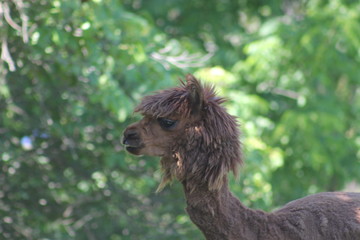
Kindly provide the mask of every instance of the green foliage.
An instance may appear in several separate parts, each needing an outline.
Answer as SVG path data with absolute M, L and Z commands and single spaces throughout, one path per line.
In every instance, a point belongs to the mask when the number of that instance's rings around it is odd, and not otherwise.
M 271 210 L 293 199 L 319 191 L 342 190 L 350 181 L 360 181 L 360 78 L 360 4 L 355 1 L 337 0 L 326 2 L 316 0 L 300 1 L 187 1 L 138 0 L 134 1 L 96 0 L 80 1 L 19 1 L 0 1 L 0 39 L 1 43 L 0 88 L 0 235 L 6 239 L 202 239 L 201 234 L 190 221 L 184 210 L 185 202 L 180 184 L 176 183 L 159 194 L 154 193 L 160 178 L 158 159 L 145 157 L 136 158 L 124 152 L 121 142 L 122 130 L 139 117 L 132 113 L 134 107 L 145 93 L 175 85 L 178 78 L 189 72 L 216 85 L 221 95 L 230 99 L 225 105 L 232 114 L 238 116 L 243 134 L 242 138 L 246 165 L 242 170 L 240 180 L 231 180 L 231 188 L 247 206 Z

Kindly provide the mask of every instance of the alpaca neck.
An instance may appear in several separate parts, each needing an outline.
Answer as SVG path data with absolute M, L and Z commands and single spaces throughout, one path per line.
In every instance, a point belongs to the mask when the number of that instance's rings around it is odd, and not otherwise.
M 199 185 L 193 192 L 186 187 L 186 182 L 183 182 L 185 195 L 187 203 L 187 207 L 186 209 L 191 219 L 199 228 L 203 232 L 207 239 L 215 240 L 216 239 L 257 239 L 257 232 L 260 227 L 264 230 L 267 216 L 265 212 L 250 209 L 243 205 L 228 189 L 227 179 L 225 179 L 223 186 L 218 190 L 209 191 L 207 184 Z

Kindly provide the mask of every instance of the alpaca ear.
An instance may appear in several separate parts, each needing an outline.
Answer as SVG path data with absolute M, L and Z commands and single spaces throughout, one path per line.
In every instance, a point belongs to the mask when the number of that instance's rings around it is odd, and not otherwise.
M 203 96 L 203 88 L 200 83 L 193 75 L 189 74 L 186 77 L 186 88 L 189 94 L 189 101 L 191 105 L 192 111 L 192 113 L 199 113 L 201 110 L 203 106 L 204 97 Z

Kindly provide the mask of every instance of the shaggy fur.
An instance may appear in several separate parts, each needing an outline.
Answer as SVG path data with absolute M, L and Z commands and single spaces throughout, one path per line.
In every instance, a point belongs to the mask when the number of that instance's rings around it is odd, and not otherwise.
M 175 178 L 182 182 L 186 182 L 186 186 L 192 191 L 201 183 L 207 183 L 210 190 L 220 189 L 222 185 L 224 177 L 230 170 L 237 174 L 237 165 L 242 162 L 240 153 L 239 134 L 237 123 L 234 117 L 230 116 L 221 105 L 225 99 L 217 97 L 212 87 L 208 86 L 203 87 L 192 75 L 187 75 L 187 83 L 181 82 L 181 87 L 165 90 L 153 95 L 145 97 L 135 110 L 145 116 L 149 116 L 152 118 L 168 118 L 186 122 L 186 125 L 179 131 L 179 135 L 164 155 L 162 156 L 161 163 L 164 174 L 163 180 L 159 187 L 159 190 L 163 188 L 165 184 Z
M 203 85 L 191 75 L 187 75 L 186 80 L 178 87 L 160 91 L 152 95 L 144 97 L 142 101 L 135 110 L 144 116 L 142 120 L 129 126 L 125 131 L 123 142 L 130 153 L 137 155 L 143 155 L 160 156 L 163 173 L 163 178 L 158 190 L 162 189 L 170 180 L 177 179 L 183 184 L 187 205 L 187 211 L 191 219 L 200 229 L 207 239 L 214 240 L 221 239 L 243 239 L 250 240 L 254 239 L 277 240 L 285 239 L 302 240 L 360 240 L 360 193 L 322 193 L 306 197 L 289 203 L 279 210 L 269 213 L 258 210 L 253 210 L 246 207 L 236 198 L 232 195 L 228 188 L 227 175 L 230 170 L 237 176 L 237 168 L 242 162 L 238 126 L 235 118 L 227 113 L 221 105 L 225 100 L 216 96 L 214 88 Z M 169 126 L 162 124 L 164 120 L 170 122 Z

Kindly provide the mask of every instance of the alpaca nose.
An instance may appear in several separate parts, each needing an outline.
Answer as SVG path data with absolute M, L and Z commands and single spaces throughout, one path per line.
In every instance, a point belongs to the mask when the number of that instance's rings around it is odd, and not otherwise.
M 123 140 L 123 144 L 126 145 L 130 145 L 130 141 L 133 140 L 139 140 L 139 136 L 138 132 L 134 129 L 129 128 L 125 130 Z

